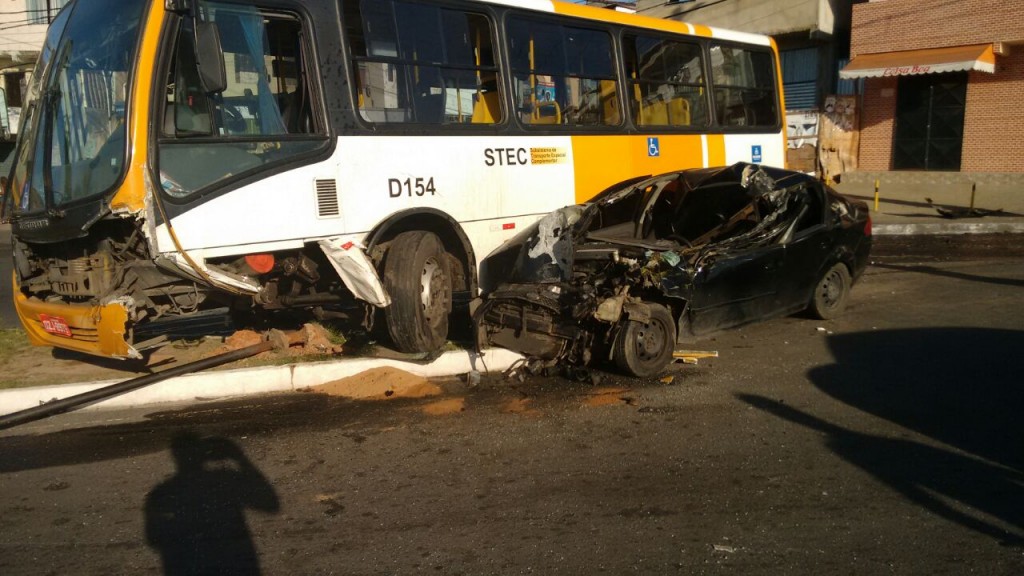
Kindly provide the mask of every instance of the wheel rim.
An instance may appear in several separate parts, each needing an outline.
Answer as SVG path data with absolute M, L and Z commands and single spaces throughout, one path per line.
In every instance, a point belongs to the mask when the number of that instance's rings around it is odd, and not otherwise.
M 820 301 L 829 309 L 836 307 L 841 299 L 843 290 L 843 279 L 840 273 L 835 270 L 831 270 L 823 279 L 820 289 Z
M 422 267 L 420 283 L 421 287 L 420 299 L 425 317 L 429 320 L 434 320 L 446 312 L 446 296 L 444 271 L 436 258 L 428 258 Z
M 657 362 L 664 352 L 666 344 L 668 340 L 668 333 L 665 327 L 659 322 L 655 321 L 643 324 L 637 329 L 635 342 L 636 357 L 642 363 Z

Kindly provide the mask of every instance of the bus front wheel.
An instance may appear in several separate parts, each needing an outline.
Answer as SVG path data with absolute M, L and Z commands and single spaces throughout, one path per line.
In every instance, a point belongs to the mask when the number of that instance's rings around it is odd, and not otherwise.
M 452 280 L 449 262 L 441 241 L 435 234 L 423 231 L 408 231 L 400 234 L 392 241 L 385 256 L 383 270 L 383 283 L 393 302 L 385 309 L 386 322 L 391 339 L 400 351 L 413 353 L 434 351 L 442 347 L 447 340 L 449 315 L 452 307 Z

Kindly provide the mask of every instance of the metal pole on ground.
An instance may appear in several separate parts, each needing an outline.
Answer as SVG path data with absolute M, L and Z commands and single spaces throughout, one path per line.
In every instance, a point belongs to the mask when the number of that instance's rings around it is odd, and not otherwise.
M 178 366 L 156 373 L 142 376 L 65 398 L 51 401 L 31 408 L 0 416 L 0 430 L 16 426 L 74 410 L 178 376 L 209 369 L 253 356 L 276 348 L 284 348 L 302 342 L 303 335 L 299 333 L 289 335 L 273 330 L 269 339 L 257 344 Z

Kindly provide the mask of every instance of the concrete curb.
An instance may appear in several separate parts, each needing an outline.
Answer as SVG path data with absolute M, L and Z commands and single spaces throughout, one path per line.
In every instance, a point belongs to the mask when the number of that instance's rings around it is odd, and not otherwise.
M 122 409 L 162 403 L 203 401 L 255 394 L 291 391 L 322 384 L 357 374 L 373 368 L 393 367 L 424 377 L 451 376 L 477 370 L 481 372 L 499 372 L 505 370 L 523 357 L 505 349 L 490 349 L 482 355 L 467 351 L 446 352 L 428 365 L 388 359 L 362 358 L 261 367 L 199 373 L 175 378 L 91 405 L 85 409 Z M 6 414 L 36 406 L 54 399 L 61 399 L 129 379 L 123 379 L 15 389 L 0 391 L 0 412 Z
M 975 234 L 1016 233 L 1024 233 L 1024 222 L 940 222 L 936 223 L 881 224 L 876 223 L 872 225 L 872 234 L 877 236 L 892 235 L 942 235 Z

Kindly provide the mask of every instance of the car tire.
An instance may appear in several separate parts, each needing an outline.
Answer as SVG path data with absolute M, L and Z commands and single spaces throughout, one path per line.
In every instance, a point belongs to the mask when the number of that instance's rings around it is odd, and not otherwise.
M 383 271 L 383 284 L 391 298 L 391 303 L 384 311 L 389 335 L 399 351 L 410 353 L 432 352 L 441 348 L 447 340 L 450 313 L 452 308 L 452 281 L 449 260 L 441 242 L 435 234 L 423 231 L 408 231 L 400 234 L 392 241 L 385 256 Z
M 815 286 L 808 309 L 815 318 L 827 320 L 837 317 L 845 309 L 852 283 L 849 271 L 843 263 L 838 263 L 829 268 Z
M 618 368 L 627 374 L 638 377 L 651 377 L 660 374 L 671 361 L 676 339 L 676 328 L 671 314 L 667 308 L 661 305 L 648 303 L 650 310 L 650 321 L 642 322 L 626 319 L 621 326 L 613 347 L 613 358 Z

